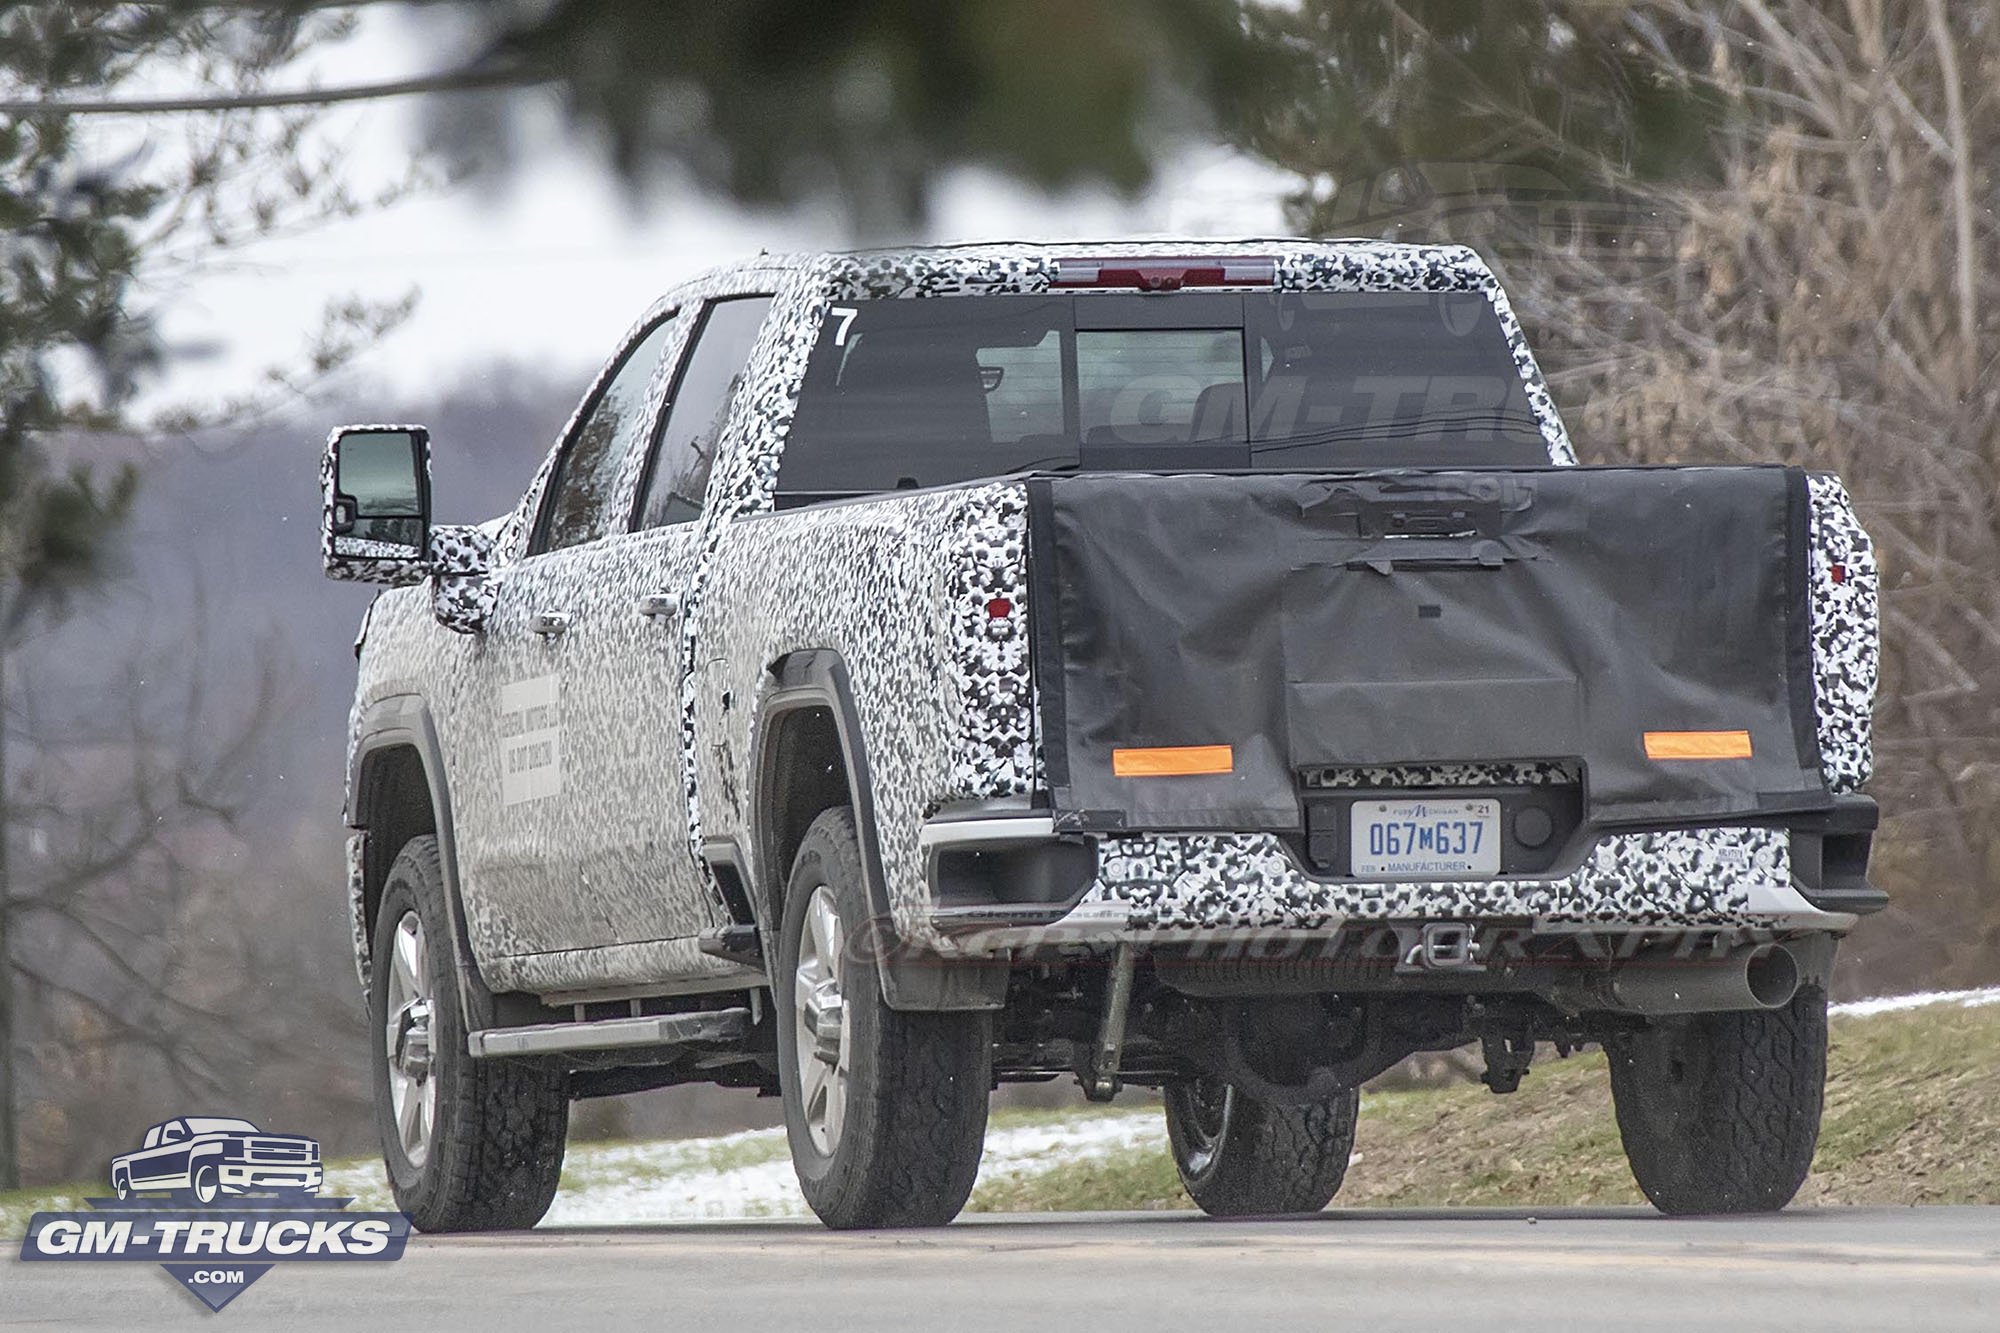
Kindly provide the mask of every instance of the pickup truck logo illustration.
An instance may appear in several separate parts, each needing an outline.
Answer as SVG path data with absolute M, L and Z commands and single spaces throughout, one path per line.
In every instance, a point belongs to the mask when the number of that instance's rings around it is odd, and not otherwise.
M 226 1196 L 273 1195 L 282 1199 L 305 1199 L 317 1194 L 324 1178 L 318 1141 L 300 1136 L 265 1133 L 248 1120 L 216 1117 L 181 1117 L 149 1127 L 140 1148 L 113 1158 L 110 1173 L 112 1189 L 120 1201 L 141 1194 L 166 1192 L 178 1200 L 213 1205 Z

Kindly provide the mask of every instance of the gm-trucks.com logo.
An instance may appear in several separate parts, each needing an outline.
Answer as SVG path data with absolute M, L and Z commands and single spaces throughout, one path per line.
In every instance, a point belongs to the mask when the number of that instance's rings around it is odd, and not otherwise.
M 408 1219 L 400 1213 L 345 1213 L 351 1199 L 318 1197 L 324 1176 L 318 1142 L 302 1136 L 266 1133 L 242 1119 L 190 1116 L 158 1123 L 147 1131 L 140 1147 L 113 1159 L 109 1174 L 114 1197 L 86 1199 L 92 1211 L 35 1213 L 19 1256 L 25 1261 L 156 1262 L 212 1310 L 218 1311 L 278 1263 L 392 1261 L 401 1258 L 409 1233 Z

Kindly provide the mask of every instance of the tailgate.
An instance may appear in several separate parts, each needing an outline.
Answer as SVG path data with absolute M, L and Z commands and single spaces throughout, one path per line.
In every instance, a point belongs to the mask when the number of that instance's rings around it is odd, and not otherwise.
M 1090 475 L 1029 482 L 1036 673 L 1051 796 L 1064 828 L 1297 832 L 1302 826 L 1302 789 L 1338 770 L 1558 760 L 1582 772 L 1585 823 L 1601 827 L 1672 826 L 1827 808 L 1833 803 L 1819 772 L 1806 595 L 1809 493 L 1799 469 L 1663 467 L 1400 473 L 1330 476 Z

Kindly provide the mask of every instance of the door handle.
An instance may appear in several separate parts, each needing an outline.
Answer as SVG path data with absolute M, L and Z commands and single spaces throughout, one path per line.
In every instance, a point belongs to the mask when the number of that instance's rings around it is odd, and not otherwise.
M 680 594 L 671 592 L 662 592 L 643 595 L 636 600 L 635 609 L 639 615 L 653 619 L 676 616 L 681 612 L 682 602 Z
M 564 633 L 571 627 L 572 619 L 570 613 L 557 611 L 536 612 L 529 621 L 529 628 L 533 633 L 546 638 L 558 636 Z

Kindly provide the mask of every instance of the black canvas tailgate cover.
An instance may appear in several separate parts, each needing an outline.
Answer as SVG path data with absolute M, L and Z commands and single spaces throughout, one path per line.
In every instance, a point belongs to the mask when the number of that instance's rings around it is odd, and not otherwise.
M 1595 468 L 1329 476 L 1093 475 L 1030 481 L 1032 591 L 1045 753 L 1055 807 L 1070 828 L 1287 831 L 1301 826 L 1298 771 L 1314 767 L 1539 759 L 1580 759 L 1586 772 L 1586 817 L 1599 824 L 1656 824 L 1823 808 L 1830 802 L 1818 771 L 1806 602 L 1807 490 L 1796 468 Z M 1162 777 L 1116 777 L 1113 750 L 1229 745 L 1230 772 Z M 1748 732 L 1751 758 L 1649 759 L 1646 733 Z

